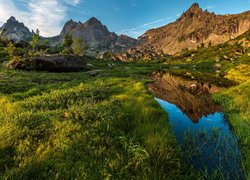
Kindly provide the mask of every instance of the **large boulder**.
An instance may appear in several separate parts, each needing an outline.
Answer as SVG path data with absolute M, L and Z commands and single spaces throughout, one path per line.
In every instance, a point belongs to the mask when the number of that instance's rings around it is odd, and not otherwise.
M 8 65 L 8 67 L 12 69 L 27 70 L 43 71 L 58 72 L 73 72 L 82 71 L 86 69 L 87 67 L 87 59 L 83 57 L 71 55 L 44 55 L 46 56 L 35 57 L 22 59 L 20 60 L 12 60 Z

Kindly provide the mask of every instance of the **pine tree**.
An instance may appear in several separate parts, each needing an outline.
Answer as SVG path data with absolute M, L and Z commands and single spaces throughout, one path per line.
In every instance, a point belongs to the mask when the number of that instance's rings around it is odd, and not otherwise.
M 34 34 L 33 33 L 32 39 L 30 43 L 31 47 L 32 45 L 33 51 L 33 52 L 36 51 L 41 44 L 40 30 L 39 32 L 38 28 Z
M 72 48 L 71 47 L 73 43 L 72 35 L 70 34 L 66 34 L 64 38 L 64 45 L 63 43 L 64 47 L 68 48 Z
M 82 39 L 78 38 L 77 38 L 73 40 L 72 49 L 74 54 L 82 56 L 85 54 L 85 50 L 86 48 L 85 44 Z

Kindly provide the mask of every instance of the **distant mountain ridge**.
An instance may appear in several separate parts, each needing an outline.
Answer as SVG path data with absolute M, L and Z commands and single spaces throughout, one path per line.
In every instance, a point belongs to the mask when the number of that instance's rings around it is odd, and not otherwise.
M 244 33 L 250 29 L 250 10 L 239 14 L 217 15 L 206 10 L 202 10 L 196 2 L 185 12 L 176 21 L 159 28 L 149 30 L 137 39 L 132 38 L 125 35 L 118 35 L 114 32 L 110 32 L 106 26 L 102 24 L 99 20 L 93 17 L 84 23 L 70 20 L 65 24 L 61 32 L 58 36 L 47 38 L 51 45 L 62 44 L 65 34 L 72 34 L 73 38 L 81 38 L 89 47 L 90 51 L 94 54 L 110 51 L 117 54 L 114 59 L 123 61 L 140 59 L 148 60 L 161 58 L 167 55 L 172 55 L 180 52 L 185 49 L 194 49 L 198 46 L 205 46 L 223 43 Z M 31 39 L 33 33 L 22 23 L 20 23 L 12 16 L 0 29 L 1 34 L 5 35 L 10 40 L 18 41 Z
M 84 23 L 79 22 L 75 22 L 72 20 L 68 21 L 64 26 L 59 36 L 57 36 L 43 39 L 48 39 L 51 45 L 62 44 L 66 34 L 71 34 L 75 38 L 80 38 L 89 46 L 90 50 L 97 52 L 108 51 L 117 52 L 121 52 L 129 49 L 136 45 L 137 40 L 132 38 L 125 35 L 121 35 L 119 36 L 113 32 L 110 32 L 105 25 L 103 25 L 100 21 L 93 17 Z M 17 42 L 24 40 L 25 41 L 29 41 L 32 37 L 33 33 L 22 23 L 18 22 L 15 17 L 11 16 L 7 21 L 0 29 L 1 34 L 6 37 L 10 40 Z
M 170 54 L 174 54 L 180 52 L 184 49 L 193 49 L 202 44 L 206 45 L 211 44 L 217 44 L 225 42 L 244 33 L 245 32 L 250 29 L 250 11 L 238 14 L 228 15 L 217 15 L 213 13 L 208 12 L 207 10 L 203 11 L 198 5 L 200 4 L 194 3 L 181 17 L 174 22 L 159 28 L 153 29 L 148 31 L 139 38 L 137 49 L 142 49 L 140 50 L 149 49 L 156 51 L 162 50 L 165 53 Z
M 132 38 L 125 35 L 121 35 L 119 36 L 115 33 L 114 32 L 110 32 L 106 26 L 102 24 L 99 20 L 93 17 L 84 23 L 78 22 L 78 23 L 73 21 L 73 20 L 68 21 L 64 26 L 60 34 L 60 37 L 63 38 L 66 34 L 70 34 L 75 38 L 79 38 L 83 40 L 85 42 L 93 49 L 100 51 L 104 51 L 106 50 L 114 52 L 121 52 L 126 50 L 136 45 L 137 41 L 137 40 Z

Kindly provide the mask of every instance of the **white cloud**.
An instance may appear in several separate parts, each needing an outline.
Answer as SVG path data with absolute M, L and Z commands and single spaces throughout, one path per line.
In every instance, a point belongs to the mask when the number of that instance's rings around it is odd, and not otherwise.
M 34 30 L 38 28 L 40 31 L 42 36 L 54 36 L 59 34 L 61 30 L 63 21 L 65 20 L 67 16 L 67 12 L 68 8 L 64 2 L 70 3 L 73 5 L 77 5 L 81 1 L 79 0 L 67 0 L 63 1 L 59 0 L 18 0 L 20 1 L 26 5 L 27 9 L 26 11 L 19 9 L 14 2 L 14 0 L 8 0 L 8 3 L 6 3 L 6 0 L 0 0 L 0 21 L 5 22 L 11 16 L 15 16 L 19 21 L 24 23 L 30 30 Z
M 61 28 L 61 22 L 65 19 L 66 15 L 66 7 L 65 7 L 56 0 L 42 0 L 44 1 L 37 0 L 33 0 L 35 1 L 29 3 L 28 6 L 30 10 L 31 16 L 28 23 L 26 24 L 30 24 L 31 28 L 34 29 L 37 27 L 45 36 L 49 36 L 58 34 L 60 32 Z
M 69 4 L 74 6 L 80 3 L 80 0 L 64 0 L 65 2 Z
M 164 21 L 166 19 L 161 19 L 151 22 L 146 23 L 141 26 L 142 27 L 144 27 L 154 24 Z

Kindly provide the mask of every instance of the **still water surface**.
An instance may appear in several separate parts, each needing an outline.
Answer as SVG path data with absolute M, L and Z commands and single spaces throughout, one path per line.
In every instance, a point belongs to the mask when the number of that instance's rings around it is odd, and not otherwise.
M 175 105 L 167 102 L 161 99 L 155 98 L 156 100 L 161 106 L 168 114 L 168 118 L 172 128 L 174 136 L 175 136 L 182 149 L 184 158 L 187 162 L 192 164 L 195 169 L 199 170 L 203 173 L 206 173 L 206 171 L 210 174 L 216 171 L 216 174 L 226 179 L 245 179 L 243 173 L 241 166 L 242 155 L 238 146 L 237 137 L 233 133 L 227 120 L 223 112 L 218 112 L 205 116 L 201 117 L 198 122 L 194 122 L 184 113 Z

